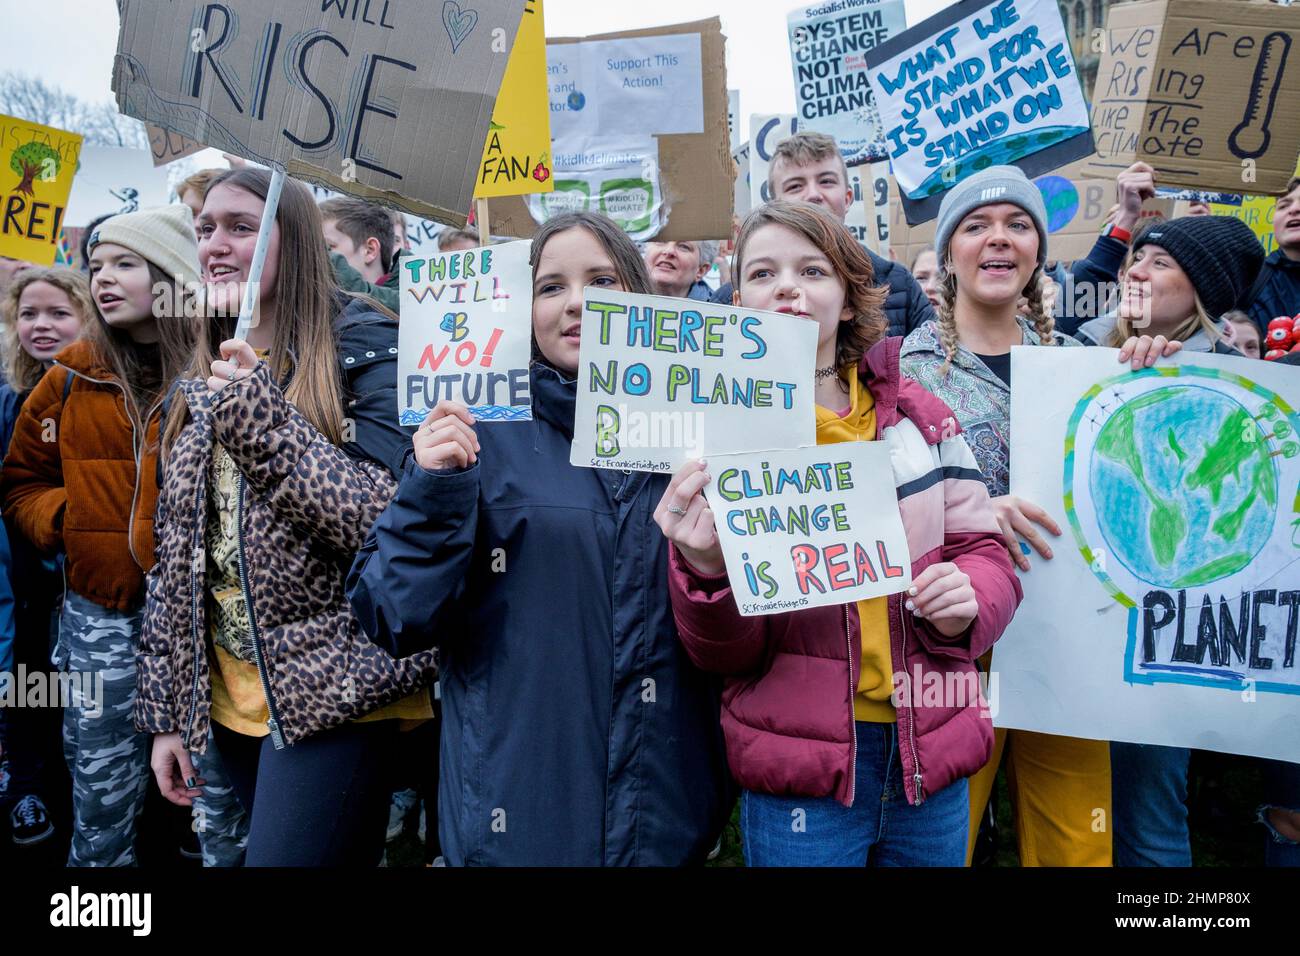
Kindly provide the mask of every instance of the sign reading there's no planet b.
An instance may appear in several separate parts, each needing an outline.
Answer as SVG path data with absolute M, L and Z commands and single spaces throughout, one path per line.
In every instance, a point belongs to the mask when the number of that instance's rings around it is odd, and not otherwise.
M 901 191 L 908 221 L 913 225 L 936 217 L 943 192 L 976 171 L 998 164 L 1017 164 L 1032 178 L 1090 154 L 1093 147 L 1089 117 L 1075 63 L 1056 0 L 962 0 L 865 53 L 891 166 Z
M 781 613 L 808 607 L 842 604 L 900 592 L 911 585 L 911 560 L 898 506 L 888 444 L 884 442 L 849 442 L 796 449 L 709 457 L 709 467 L 714 479 L 704 491 L 713 514 L 737 608 L 745 616 Z
M 522 240 L 494 246 L 401 260 L 398 377 L 399 422 L 403 425 L 420 425 L 439 400 L 448 399 L 464 404 L 480 422 L 532 420 L 529 369 L 531 350 L 531 269 L 529 263 L 530 240 Z
M 588 287 L 582 318 L 574 432 L 570 462 L 576 466 L 658 472 L 676 471 L 685 461 L 707 455 L 800 447 L 816 443 L 813 387 L 818 325 L 808 319 L 686 299 L 624 293 Z

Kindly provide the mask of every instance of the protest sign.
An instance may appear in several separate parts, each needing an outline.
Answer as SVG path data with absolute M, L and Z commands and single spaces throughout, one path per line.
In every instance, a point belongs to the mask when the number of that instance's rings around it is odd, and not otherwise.
M 740 147 L 733 151 L 732 156 L 736 171 L 733 205 L 734 214 L 742 219 L 752 209 L 750 164 L 751 146 L 750 142 L 744 142 Z
M 1033 179 L 1044 200 L 1049 235 L 1047 255 L 1050 261 L 1069 262 L 1086 257 L 1093 247 L 1110 210 L 1118 198 L 1115 180 L 1088 179 L 1082 176 L 1083 162 L 1078 162 Z M 923 248 L 933 245 L 936 228 L 934 220 L 914 226 L 908 224 L 903 210 L 891 193 L 889 234 L 891 253 L 899 262 L 910 265 Z M 1174 215 L 1176 201 L 1166 198 L 1152 198 L 1143 202 L 1141 217 L 1159 215 L 1170 218 Z
M 434 8 L 391 0 L 224 0 L 220 3 L 182 0 L 172 3 L 120 0 L 121 24 L 112 85 L 122 112 L 259 163 L 284 168 L 291 175 L 441 221 L 463 225 L 471 200 L 491 115 L 526 0 L 475 0 L 473 7 L 449 0 Z
M 1156 196 L 1161 198 L 1210 204 L 1241 206 L 1243 197 L 1239 194 L 1167 187 L 1156 187 Z
M 1295 656 L 1300 593 L 1295 570 L 1300 553 L 1300 442 L 1300 383 L 1292 370 L 1256 360 L 1186 353 L 1135 374 L 1117 363 L 1115 349 L 1012 349 L 1011 493 L 1045 509 L 1066 533 L 1049 561 L 1029 552 L 1032 569 L 1024 577 L 1024 600 L 993 653 L 992 670 L 1000 677 L 1001 699 L 995 724 L 1052 734 L 1206 749 L 1300 762 L 1300 671 Z
M 884 196 L 888 163 L 848 167 L 848 188 L 853 192 L 853 200 L 846 213 L 845 224 L 858 241 L 879 254 L 887 254 L 887 233 L 886 212 L 883 203 L 878 207 L 876 202 Z M 774 149 L 784 140 L 798 132 L 827 130 L 813 127 L 792 114 L 753 114 L 750 118 L 749 175 L 750 193 L 749 209 L 773 199 L 769 176 Z
M 69 199 L 65 221 L 68 226 L 84 226 L 101 215 L 114 215 L 167 204 L 170 194 L 167 170 L 154 165 L 150 150 L 94 146 L 84 146 L 81 150 L 80 165 Z
M 147 133 L 154 165 L 161 166 L 201 151 L 205 148 L 202 144 L 182 135 L 152 124 L 146 124 Z
M 800 120 L 834 137 L 848 165 L 884 160 L 887 154 L 865 64 L 864 53 L 907 28 L 903 0 L 840 0 L 834 3 L 799 7 L 788 14 L 787 21 L 796 96 L 796 112 Z
M 530 382 L 532 277 L 527 240 L 437 255 L 404 257 L 400 262 L 400 315 L 398 369 L 399 424 L 420 425 L 439 400 L 448 399 L 464 404 L 480 422 L 531 420 Z
M 0 255 L 41 265 L 53 265 L 60 249 L 60 234 L 82 147 L 82 135 L 0 114 L 0 175 L 3 179 L 3 215 L 0 219 Z
M 709 468 L 715 477 L 705 489 L 738 610 L 744 616 L 782 613 L 802 608 L 849 603 L 900 592 L 911 586 L 911 560 L 898 506 L 888 443 L 875 441 L 846 443 L 733 455 L 709 455 Z
M 902 192 L 905 215 L 912 225 L 936 217 L 943 192 L 972 173 L 995 164 L 1017 164 L 1032 178 L 1092 153 L 1089 119 L 1073 57 L 1056 0 L 963 0 L 868 52 L 866 58 L 894 174 Z
M 728 92 L 728 113 L 727 117 L 730 148 L 734 154 L 740 144 L 740 130 L 739 126 L 740 118 L 739 109 L 740 91 L 731 88 Z
M 1300 9 L 1272 4 L 1208 2 L 1204 0 L 1143 0 L 1109 7 L 1093 99 L 1093 126 L 1098 148 L 1091 175 L 1112 176 L 1138 159 L 1154 166 L 1158 182 L 1209 191 L 1280 195 L 1294 172 L 1300 147 L 1300 111 L 1287 106 L 1300 100 L 1300 56 L 1290 55 L 1294 39 L 1300 32 Z
M 551 142 L 547 92 L 547 64 L 542 0 L 527 0 L 523 17 L 500 88 L 484 148 L 474 195 L 479 198 L 549 192 L 554 188 L 550 157 Z
M 554 192 L 543 195 L 492 200 L 489 219 L 494 234 L 528 237 L 549 217 L 575 209 L 606 213 L 634 238 L 665 240 L 726 239 L 731 233 L 734 168 L 728 143 L 724 42 L 718 18 L 703 21 L 582 38 L 547 39 Z
M 1248 225 L 1265 250 L 1269 255 L 1277 249 L 1276 236 L 1271 222 L 1277 199 L 1269 196 L 1238 196 L 1232 197 L 1228 194 L 1210 193 L 1207 201 L 1211 215 L 1228 216 L 1239 219 Z M 1190 200 L 1181 200 L 1176 203 L 1172 218 L 1190 214 Z M 1237 200 L 1225 202 L 1224 198 Z
M 815 444 L 813 384 L 817 338 L 817 323 L 792 316 L 684 299 L 616 292 L 588 287 L 583 311 L 571 464 L 578 466 L 662 472 L 674 471 L 686 461 L 704 455 L 799 447 Z

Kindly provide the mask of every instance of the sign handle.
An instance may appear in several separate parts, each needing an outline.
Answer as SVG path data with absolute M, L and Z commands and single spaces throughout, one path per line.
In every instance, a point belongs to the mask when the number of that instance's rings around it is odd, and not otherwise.
M 271 231 L 273 227 L 280 197 L 286 174 L 283 169 L 275 168 L 272 172 L 246 286 L 234 335 L 235 339 L 245 340 L 251 326 Z
M 481 246 L 486 246 L 490 243 L 488 201 L 489 200 L 481 198 L 476 200 L 476 222 L 479 238 L 479 242 Z

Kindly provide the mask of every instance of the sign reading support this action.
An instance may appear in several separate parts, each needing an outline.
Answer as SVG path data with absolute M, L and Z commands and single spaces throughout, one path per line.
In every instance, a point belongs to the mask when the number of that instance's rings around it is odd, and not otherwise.
M 41 265 L 52 265 L 60 251 L 60 236 L 68 200 L 82 147 L 82 135 L 0 114 L 0 195 L 4 203 L 0 215 L 0 255 Z
M 943 192 L 968 175 L 992 165 L 1015 163 L 1032 178 L 1093 152 L 1088 113 L 1056 0 L 962 0 L 865 54 L 892 166 L 902 194 L 908 223 L 916 224 L 936 217 Z
M 873 440 L 735 455 L 710 455 L 709 467 L 714 480 L 705 488 L 738 610 L 745 616 L 781 613 L 808 607 L 842 604 L 901 592 L 911 585 L 911 560 L 898 506 L 888 444 Z
M 530 384 L 532 276 L 529 260 L 530 241 L 524 240 L 494 246 L 428 256 L 413 255 L 400 259 L 401 285 L 398 369 L 399 419 L 401 425 L 419 425 L 440 399 L 459 401 L 481 422 L 531 420 Z
M 1024 578 L 1024 600 L 993 653 L 992 670 L 1000 676 L 1001 698 L 995 724 L 1051 734 L 1215 750 L 1300 762 L 1300 670 L 1296 656 L 1300 606 L 1300 414 L 1300 385 L 1293 369 L 1254 359 L 1185 353 L 1136 374 L 1115 362 L 1115 349 L 1013 348 L 1011 493 L 1046 510 L 1066 533 L 1051 561 L 1029 552 L 1032 569 Z
M 806 127 L 833 135 L 847 164 L 852 165 L 883 160 L 888 155 L 881 131 L 879 114 L 873 100 L 864 53 L 907 28 L 903 0 L 842 0 L 836 3 L 798 7 L 787 17 L 798 115 Z
M 526 0 L 474 0 L 472 6 L 453 0 L 432 4 L 346 0 L 176 0 L 168 3 L 120 0 L 121 24 L 112 84 L 120 111 L 215 148 L 285 170 L 290 175 L 454 225 L 465 224 L 495 102 Z
M 633 294 L 588 287 L 583 311 L 571 464 L 578 466 L 658 472 L 672 472 L 690 459 L 708 455 L 805 446 L 815 444 L 813 384 L 817 338 L 817 323 L 796 317 L 686 299 Z

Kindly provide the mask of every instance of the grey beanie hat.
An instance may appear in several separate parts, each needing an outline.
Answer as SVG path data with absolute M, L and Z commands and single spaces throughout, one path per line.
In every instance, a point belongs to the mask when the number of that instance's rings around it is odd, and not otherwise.
M 947 192 L 941 203 L 936 226 L 935 246 L 940 266 L 947 261 L 948 246 L 953 233 L 961 221 L 970 213 L 980 207 L 996 203 L 1010 203 L 1020 207 L 1030 216 L 1039 234 L 1038 264 L 1041 268 L 1047 257 L 1046 209 L 1041 192 L 1019 167 L 1008 165 L 999 165 L 987 168 L 962 180 Z

